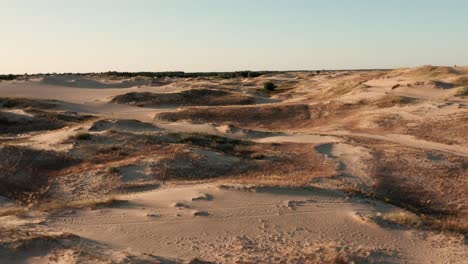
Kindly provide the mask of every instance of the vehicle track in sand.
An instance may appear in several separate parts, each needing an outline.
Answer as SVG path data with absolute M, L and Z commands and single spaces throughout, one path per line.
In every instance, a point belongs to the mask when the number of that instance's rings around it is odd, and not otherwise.
M 301 243 L 318 244 L 331 242 L 354 247 L 366 247 L 382 249 L 391 252 L 396 251 L 400 254 L 393 256 L 394 261 L 408 263 L 419 263 L 428 257 L 441 263 L 459 260 L 459 255 L 448 255 L 446 250 L 434 246 L 419 231 L 410 231 L 397 228 L 393 229 L 383 228 L 374 223 L 363 220 L 362 216 L 399 210 L 398 208 L 375 201 L 355 198 L 351 199 L 338 192 L 326 191 L 315 189 L 271 188 L 267 190 L 257 189 L 244 190 L 220 188 L 214 183 L 200 185 L 175 187 L 122 196 L 129 201 L 116 207 L 92 211 L 75 211 L 68 215 L 50 217 L 44 224 L 55 229 L 74 233 L 87 238 L 119 248 L 130 248 L 135 251 L 150 253 L 170 259 L 190 259 L 196 257 L 209 260 L 223 260 L 227 264 L 231 258 L 226 256 L 228 248 L 235 256 L 237 248 L 231 248 L 232 243 L 250 241 L 260 250 L 264 247 L 281 241 L 281 245 L 294 247 Z M 209 194 L 213 200 L 191 200 L 201 194 Z M 205 214 L 196 217 L 196 212 Z

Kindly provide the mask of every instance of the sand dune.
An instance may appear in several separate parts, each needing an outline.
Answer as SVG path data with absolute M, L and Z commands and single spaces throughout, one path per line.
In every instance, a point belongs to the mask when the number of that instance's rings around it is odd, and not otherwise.
M 423 67 L 383 71 L 337 71 L 269 73 L 253 78 L 238 77 L 229 79 L 214 77 L 172 78 L 121 78 L 98 74 L 76 75 L 25 76 L 0 84 L 0 263 L 209 263 L 440 263 L 463 263 L 466 258 L 468 165 L 468 98 L 465 92 L 468 86 L 468 67 Z M 278 86 L 274 91 L 263 90 L 263 85 L 268 80 Z

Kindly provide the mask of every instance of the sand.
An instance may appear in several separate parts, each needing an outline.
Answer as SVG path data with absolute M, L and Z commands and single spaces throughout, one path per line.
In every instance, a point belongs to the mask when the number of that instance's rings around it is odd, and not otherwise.
M 375 258 L 381 261 L 399 251 L 397 262 L 422 263 L 429 259 L 435 263 L 453 263 L 461 261 L 462 246 L 451 248 L 459 253 L 453 254 L 440 245 L 432 244 L 428 238 L 422 239 L 420 233 L 412 231 L 387 229 L 366 221 L 362 217 L 370 214 L 386 212 L 399 209 L 391 206 L 358 199 L 350 199 L 337 193 L 308 189 L 270 188 L 237 189 L 234 187 L 207 184 L 191 186 L 176 187 L 121 197 L 129 202 L 127 206 L 87 212 L 78 212 L 49 219 L 46 224 L 54 229 L 69 232 L 119 248 L 135 250 L 181 261 L 195 258 L 206 259 L 223 263 L 230 263 L 247 259 L 254 260 L 257 255 L 268 255 L 260 260 L 276 262 L 275 258 L 286 260 L 288 255 L 297 254 L 306 247 L 334 244 L 340 246 L 377 249 L 380 253 Z M 210 199 L 192 200 L 209 195 Z M 195 214 L 203 212 L 200 217 Z
M 93 76 L 49 76 L 0 82 L 0 97 L 53 100 L 57 107 L 34 112 L 38 107 L 1 107 L 1 126 L 32 122 L 39 115 L 56 120 L 56 116 L 48 117 L 48 113 L 65 115 L 62 127 L 52 130 L 37 130 L 14 134 L 0 134 L 0 145 L 57 153 L 73 160 L 68 168 L 15 168 L 15 157 L 8 157 L 9 164 L 2 164 L 12 176 L 46 172 L 50 197 L 58 204 L 71 198 L 90 206 L 60 207 L 56 210 L 41 210 L 33 206 L 19 206 L 27 212 L 0 217 L 0 232 L 22 230 L 29 238 L 34 230 L 44 233 L 31 243 L 24 237 L 17 240 L 34 246 L 11 250 L 13 243 L 0 240 L 0 263 L 188 263 L 196 259 L 221 263 L 332 263 L 337 261 L 363 263 L 464 263 L 467 253 L 466 241 L 460 233 L 375 221 L 378 217 L 394 213 L 410 215 L 413 204 L 406 206 L 397 198 L 420 197 L 428 204 L 454 210 L 461 223 L 468 209 L 466 164 L 468 156 L 468 99 L 455 96 L 458 86 L 450 85 L 468 72 L 423 67 L 388 71 L 345 71 L 320 73 L 304 72 L 278 73 L 252 78 L 225 80 L 219 78 L 109 79 Z M 217 89 L 252 98 L 253 106 L 233 105 L 213 106 L 204 101 L 194 107 L 176 103 L 170 106 L 140 107 L 112 102 L 114 97 L 129 93 L 179 93 L 191 89 Z M 14 197 L 0 197 L 0 212 L 16 207 Z M 269 94 L 260 89 L 266 80 L 273 80 L 280 89 Z M 99 206 L 91 204 L 111 198 L 123 201 Z M 68 121 L 74 115 L 93 115 L 81 121 Z M 375 198 L 365 198 L 367 189 L 378 193 Z M 78 134 L 84 134 L 85 140 L 75 139 Z M 157 118 L 164 113 L 173 118 Z

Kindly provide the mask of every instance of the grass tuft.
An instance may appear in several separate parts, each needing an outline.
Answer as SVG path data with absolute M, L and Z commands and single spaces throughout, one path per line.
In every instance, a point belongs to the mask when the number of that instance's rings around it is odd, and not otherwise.
M 90 133 L 85 132 L 81 132 L 73 136 L 72 137 L 77 140 L 90 140 L 92 136 L 91 135 Z
M 467 87 L 463 87 L 458 89 L 455 95 L 455 96 L 459 97 L 464 98 L 468 97 L 468 85 Z
M 407 97 L 391 95 L 387 95 L 379 99 L 374 102 L 375 105 L 381 108 L 392 107 L 398 105 L 404 105 L 409 104 L 415 101 L 414 99 Z

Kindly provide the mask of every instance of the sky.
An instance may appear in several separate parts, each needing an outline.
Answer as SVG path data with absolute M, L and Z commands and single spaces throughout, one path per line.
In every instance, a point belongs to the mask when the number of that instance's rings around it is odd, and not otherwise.
M 468 65 L 468 0 L 220 0 L 4 0 L 0 0 L 0 74 L 13 73 L 130 71 L 187 71 L 287 70 L 398 68 L 423 65 Z

